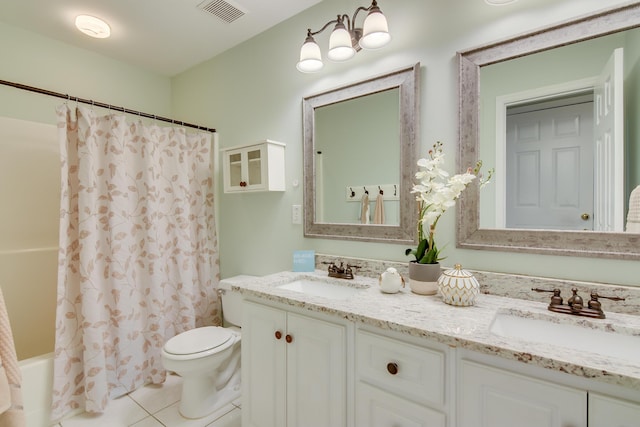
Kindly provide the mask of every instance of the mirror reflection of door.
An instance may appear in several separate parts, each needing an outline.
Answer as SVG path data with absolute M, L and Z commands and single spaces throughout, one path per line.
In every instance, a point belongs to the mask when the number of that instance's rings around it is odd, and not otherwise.
M 622 231 L 624 206 L 624 143 L 623 114 L 623 48 L 614 51 L 591 90 L 585 92 L 573 92 L 569 95 L 549 96 L 507 107 L 506 130 L 506 162 L 505 227 L 510 228 Z
M 612 54 L 602 71 L 597 81 L 594 89 L 595 93 L 595 138 L 596 154 L 594 168 L 596 172 L 596 179 L 594 184 L 595 212 L 595 218 L 594 229 L 600 231 L 623 231 L 624 217 L 624 161 L 623 86 L 624 82 L 623 69 L 623 48 L 618 48 Z
M 593 94 L 507 108 L 506 147 L 507 171 L 506 191 L 506 227 L 514 228 L 592 230 L 593 224 Z

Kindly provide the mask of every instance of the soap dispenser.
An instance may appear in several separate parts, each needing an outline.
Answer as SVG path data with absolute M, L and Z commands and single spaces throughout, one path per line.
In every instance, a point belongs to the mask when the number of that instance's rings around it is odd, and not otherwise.
M 399 274 L 395 268 L 389 267 L 386 271 L 380 274 L 379 278 L 379 282 L 382 292 L 387 293 L 397 293 L 405 284 L 403 277 Z

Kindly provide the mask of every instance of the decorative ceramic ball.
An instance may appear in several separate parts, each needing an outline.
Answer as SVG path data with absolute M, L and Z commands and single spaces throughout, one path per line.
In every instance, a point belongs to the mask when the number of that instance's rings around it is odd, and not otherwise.
M 462 268 L 460 264 L 456 264 L 453 269 L 449 269 L 442 273 L 438 280 L 439 291 L 445 303 L 456 306 L 470 306 L 474 304 L 476 298 L 480 291 L 477 279 L 470 273 Z

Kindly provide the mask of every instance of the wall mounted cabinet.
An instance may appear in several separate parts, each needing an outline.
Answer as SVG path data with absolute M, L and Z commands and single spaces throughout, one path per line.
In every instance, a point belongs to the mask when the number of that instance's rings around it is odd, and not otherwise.
M 226 148 L 222 150 L 224 193 L 269 191 L 285 191 L 285 144 L 269 140 L 265 140 L 256 144 Z

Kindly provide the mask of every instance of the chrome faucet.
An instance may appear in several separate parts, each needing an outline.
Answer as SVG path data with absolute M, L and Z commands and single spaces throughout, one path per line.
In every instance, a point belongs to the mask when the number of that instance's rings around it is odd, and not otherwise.
M 561 293 L 559 289 L 548 290 L 546 289 L 532 288 L 533 291 L 540 292 L 549 292 L 553 294 L 547 310 L 555 312 L 570 314 L 587 317 L 604 319 L 605 315 L 602 310 L 599 298 L 603 298 L 615 301 L 624 301 L 625 298 L 614 296 L 602 296 L 593 290 L 590 295 L 591 298 L 588 302 L 587 307 L 584 307 L 583 298 L 578 293 L 577 288 L 572 288 L 572 296 L 567 299 L 567 304 L 563 304 L 563 299 L 560 294 Z

